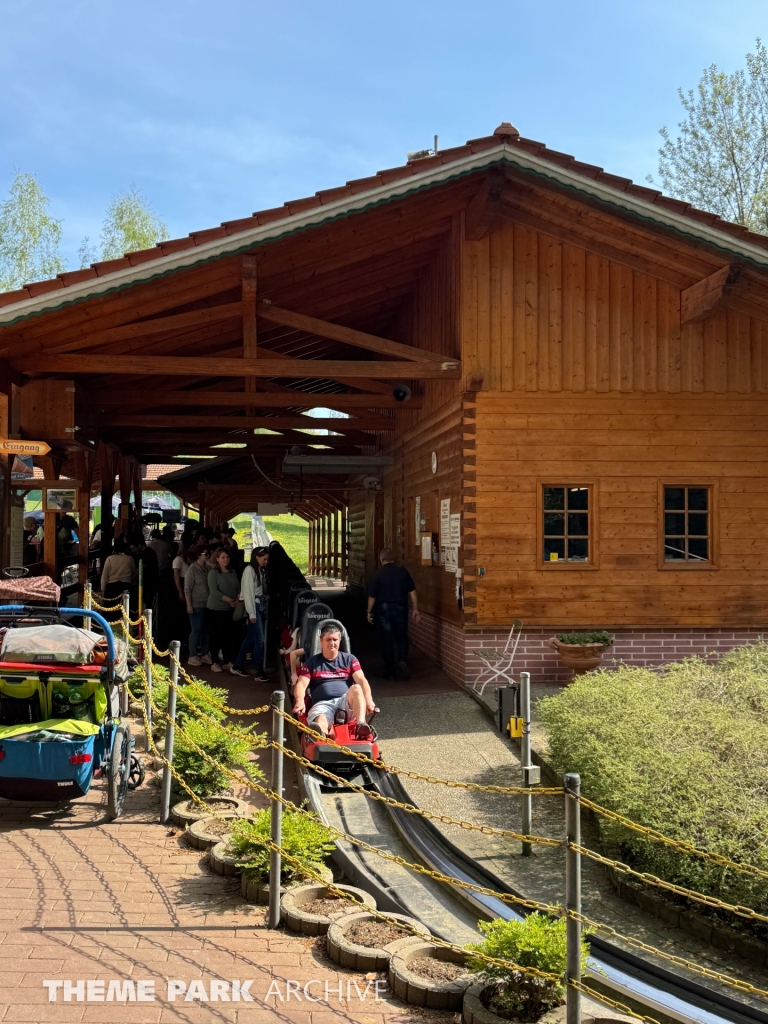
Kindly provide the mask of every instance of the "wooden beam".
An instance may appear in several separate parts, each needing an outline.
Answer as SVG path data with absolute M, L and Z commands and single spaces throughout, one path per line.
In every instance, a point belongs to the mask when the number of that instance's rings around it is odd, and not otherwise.
M 442 359 L 441 355 L 355 330 L 351 328 L 274 306 L 267 300 L 262 300 L 257 307 L 259 317 L 266 320 L 368 350 L 402 359 L 409 359 L 428 364 Z
M 205 414 L 194 415 L 118 414 L 109 417 L 108 427 L 179 428 L 211 428 L 250 429 L 262 427 L 272 430 L 313 429 L 326 429 L 343 433 L 354 431 L 394 431 L 398 422 L 393 418 L 316 418 L 302 415 L 277 417 L 245 416 L 236 417 Z
M 242 353 L 244 359 L 255 359 L 257 355 L 257 326 L 256 313 L 257 291 L 257 268 L 256 257 L 251 255 L 243 255 L 242 260 L 242 316 L 243 344 Z M 247 376 L 244 382 L 245 391 L 254 394 L 257 390 L 257 378 L 253 376 Z M 255 410 L 252 406 L 248 411 L 252 414 Z
M 493 171 L 487 174 L 482 186 L 468 204 L 465 214 L 465 237 L 467 241 L 478 241 L 487 236 L 491 220 L 495 217 L 500 215 L 501 195 L 506 184 L 506 178 L 502 171 Z
M 81 489 L 83 486 L 83 481 L 74 479 L 46 478 L 34 478 L 26 480 L 11 480 L 10 485 L 12 490 L 26 493 L 33 490 L 42 490 L 48 488 L 64 488 Z
M 209 324 L 231 319 L 237 319 L 243 316 L 243 307 L 240 301 L 141 321 L 105 329 L 92 334 L 92 340 L 99 345 Z
M 737 264 L 724 266 L 704 279 L 681 291 L 681 325 L 692 323 L 702 320 L 722 306 L 741 278 L 742 268 Z
M 423 409 L 423 397 L 414 395 L 407 403 L 399 402 L 391 396 L 341 393 L 312 393 L 287 390 L 257 394 L 259 408 L 305 408 L 326 407 L 340 410 L 371 409 L 398 409 L 408 411 Z M 142 406 L 202 406 L 244 408 L 253 401 L 246 392 L 212 391 L 181 391 L 159 390 L 155 391 L 139 391 L 130 394 L 115 392 L 101 392 L 95 400 L 95 406 L 125 405 Z
M 229 358 L 217 360 L 211 358 L 160 356 L 148 359 L 134 356 L 113 356 L 100 354 L 85 356 L 37 355 L 18 361 L 15 366 L 27 374 L 38 373 L 77 374 L 84 373 L 109 375 L 132 374 L 143 376 L 200 376 L 233 377 L 256 376 L 330 379 L 366 377 L 385 379 L 457 379 L 461 377 L 461 363 L 451 359 L 421 363 L 396 361 L 302 360 L 280 358 L 238 359 Z

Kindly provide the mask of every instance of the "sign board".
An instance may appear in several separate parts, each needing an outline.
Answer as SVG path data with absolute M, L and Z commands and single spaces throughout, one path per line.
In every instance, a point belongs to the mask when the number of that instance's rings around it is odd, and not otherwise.
M 454 547 L 447 547 L 445 550 L 445 570 L 451 573 L 456 573 L 458 566 L 458 549 Z
M 46 488 L 44 495 L 44 511 L 76 511 L 78 502 L 78 491 L 76 489 L 63 486 L 59 488 Z
M 49 445 L 43 441 L 34 441 L 15 439 L 10 439 L 0 438 L 0 454 L 8 455 L 12 454 L 26 456 L 44 456 L 51 450 Z
M 461 545 L 461 513 L 450 514 L 450 537 L 448 541 L 448 545 L 454 548 L 459 548 Z
M 291 510 L 290 506 L 286 503 L 280 503 L 258 502 L 258 514 L 262 516 L 272 516 L 289 514 Z
M 451 499 L 441 499 L 440 508 L 440 544 L 444 547 L 450 543 L 450 523 L 451 515 L 450 511 Z
M 169 524 L 175 524 L 180 522 L 182 518 L 182 514 L 180 509 L 162 509 L 162 522 Z
M 423 533 L 420 535 L 421 555 L 421 565 L 432 565 L 432 533 Z
M 414 500 L 414 510 L 415 532 L 415 541 L 417 549 L 420 545 L 421 529 L 421 496 L 416 496 Z

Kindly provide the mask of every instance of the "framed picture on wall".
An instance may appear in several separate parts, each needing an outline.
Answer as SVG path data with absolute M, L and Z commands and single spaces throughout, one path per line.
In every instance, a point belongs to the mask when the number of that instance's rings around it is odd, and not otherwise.
M 78 493 L 76 489 L 63 487 L 61 488 L 45 488 L 45 494 L 44 511 L 77 511 Z

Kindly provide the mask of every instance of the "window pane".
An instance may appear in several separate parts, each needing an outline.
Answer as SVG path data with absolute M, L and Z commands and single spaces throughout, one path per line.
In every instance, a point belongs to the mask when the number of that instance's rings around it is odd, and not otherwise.
M 548 561 L 563 560 L 565 556 L 565 540 L 551 539 L 544 540 L 544 560 Z
M 581 536 L 586 537 L 588 534 L 588 520 L 589 518 L 587 513 L 568 513 L 568 536 Z
M 589 506 L 589 487 L 582 487 L 580 488 L 568 488 L 568 510 L 587 510 Z
M 665 523 L 665 535 L 674 535 L 685 536 L 685 514 L 665 513 L 664 519 Z
M 588 539 L 573 539 L 569 538 L 568 543 L 568 561 L 588 561 Z
M 708 523 L 709 517 L 707 513 L 689 513 L 688 518 L 688 531 L 689 535 L 697 536 L 706 536 L 708 533 Z
M 544 487 L 543 492 L 544 502 L 543 507 L 548 510 L 551 509 L 556 510 L 565 508 L 565 488 L 560 488 Z
M 685 507 L 685 488 L 681 487 L 665 487 L 665 495 L 664 506 L 665 510 L 683 510 Z
M 665 542 L 665 560 L 683 560 L 685 557 L 684 540 L 666 539 Z
M 708 488 L 688 488 L 688 510 L 708 510 Z
M 565 514 L 548 512 L 544 514 L 544 532 L 545 536 L 551 535 L 558 536 L 564 536 L 565 532 Z
M 689 560 L 695 561 L 708 560 L 709 558 L 708 546 L 709 542 L 706 538 L 693 538 L 688 540 L 688 552 Z

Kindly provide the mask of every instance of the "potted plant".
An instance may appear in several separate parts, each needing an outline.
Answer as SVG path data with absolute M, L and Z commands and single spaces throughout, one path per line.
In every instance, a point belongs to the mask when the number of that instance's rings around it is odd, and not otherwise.
M 575 674 L 581 674 L 597 667 L 601 664 L 604 653 L 613 645 L 613 639 L 606 630 L 556 634 L 547 644 L 557 652 L 562 663 L 568 667 L 572 668 Z
M 210 811 L 232 812 L 240 814 L 247 813 L 247 807 L 242 800 L 221 792 L 230 786 L 232 780 L 226 770 L 242 770 L 252 781 L 265 778 L 257 764 L 250 759 L 251 750 L 263 744 L 263 737 L 252 733 L 239 736 L 223 732 L 215 724 L 204 719 L 188 718 L 183 721 L 183 729 L 176 732 L 174 754 L 174 768 L 194 793 L 206 803 L 208 810 L 192 798 L 180 801 L 172 808 L 172 820 L 179 825 L 185 825 L 209 815 Z M 240 729 L 240 733 L 248 733 L 249 729 Z M 205 758 L 196 747 L 205 752 Z
M 566 961 L 566 919 L 554 919 L 535 911 L 522 921 L 496 919 L 490 922 L 480 922 L 479 926 L 486 936 L 482 943 L 466 945 L 468 969 L 479 976 L 481 980 L 466 991 L 464 999 L 463 1017 L 465 1024 L 488 1023 L 489 1015 L 494 1014 L 500 1021 L 515 1021 L 521 1024 L 532 1024 L 564 1002 Z M 526 974 L 513 968 L 487 962 L 472 953 L 480 953 L 498 960 L 510 961 L 522 967 L 533 968 L 553 976 L 551 980 Z M 582 939 L 581 951 L 582 967 L 586 967 L 588 951 L 586 941 Z
M 287 808 L 283 810 L 281 845 L 287 856 L 281 857 L 281 886 L 297 885 L 311 876 L 310 872 L 321 875 L 329 882 L 333 879 L 325 863 L 335 844 L 332 834 L 316 816 L 308 812 Z M 267 903 L 269 894 L 270 834 L 270 808 L 258 812 L 254 817 L 233 822 L 226 851 L 234 857 L 238 867 L 242 869 L 242 895 L 250 902 Z

